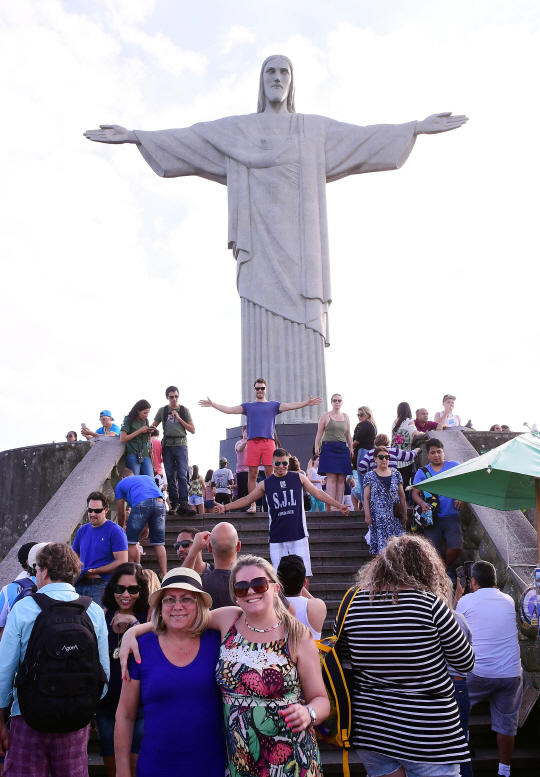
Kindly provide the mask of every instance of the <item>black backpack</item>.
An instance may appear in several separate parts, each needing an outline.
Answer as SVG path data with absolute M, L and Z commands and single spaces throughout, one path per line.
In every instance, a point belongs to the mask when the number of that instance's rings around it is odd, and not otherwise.
M 92 622 L 87 612 L 92 600 L 84 595 L 73 601 L 55 600 L 44 594 L 37 593 L 32 595 L 41 610 L 35 621 L 29 640 L 25 656 L 15 680 L 21 713 L 26 724 L 37 731 L 51 733 L 66 733 L 82 729 L 90 722 L 95 712 L 107 679 L 99 659 L 98 642 Z

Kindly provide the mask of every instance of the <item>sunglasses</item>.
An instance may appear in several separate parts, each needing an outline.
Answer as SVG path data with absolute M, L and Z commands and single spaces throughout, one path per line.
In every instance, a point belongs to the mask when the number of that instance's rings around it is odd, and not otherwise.
M 289 466 L 289 462 L 287 461 L 282 461 L 284 462 L 279 461 L 275 461 L 274 464 L 275 467 L 287 467 Z
M 66 439 L 75 439 L 75 435 L 66 435 Z
M 359 417 L 364 417 L 365 414 L 362 412 L 360 412 L 356 415 Z
M 265 577 L 258 577 L 248 581 L 239 581 L 235 583 L 233 587 L 234 593 L 237 598 L 243 598 L 247 596 L 251 587 L 254 593 L 261 594 L 269 590 L 269 580 Z
M 185 540 L 178 542 L 174 543 L 173 547 L 177 552 L 180 547 L 184 549 L 188 548 L 193 544 L 193 540 Z
M 175 395 L 168 395 L 168 398 L 171 399 L 178 399 L 179 397 L 179 395 L 177 394 Z
M 87 508 L 88 515 L 89 514 L 100 514 L 107 508 L 103 507 L 101 508 L 94 509 L 92 508 Z
M 126 591 L 131 595 L 136 595 L 140 593 L 140 585 L 131 585 L 127 586 L 116 584 L 113 588 L 114 594 L 122 594 Z
M 266 389 L 266 387 L 254 387 L 255 389 L 255 391 L 265 391 Z
M 378 455 L 377 458 L 378 459 L 382 461 L 383 460 L 390 460 L 390 456 L 388 455 Z

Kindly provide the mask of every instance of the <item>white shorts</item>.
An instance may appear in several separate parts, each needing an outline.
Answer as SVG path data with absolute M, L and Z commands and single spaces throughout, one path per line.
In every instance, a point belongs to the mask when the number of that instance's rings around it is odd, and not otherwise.
M 278 568 L 280 561 L 283 556 L 294 554 L 299 556 L 303 559 L 306 569 L 306 577 L 312 577 L 308 537 L 304 537 L 303 539 L 281 543 L 270 543 L 270 553 L 272 564 L 275 570 Z
M 342 504 L 351 508 L 353 508 L 353 505 L 351 495 L 344 495 Z

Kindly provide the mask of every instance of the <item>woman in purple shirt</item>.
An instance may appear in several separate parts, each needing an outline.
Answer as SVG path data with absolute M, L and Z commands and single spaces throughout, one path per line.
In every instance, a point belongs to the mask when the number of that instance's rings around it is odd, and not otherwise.
M 221 694 L 216 683 L 215 671 L 220 649 L 220 634 L 208 629 L 209 611 L 213 599 L 202 590 L 200 577 L 193 569 L 175 568 L 164 577 L 161 588 L 150 596 L 153 631 L 139 637 L 140 664 L 131 656 L 129 662 L 130 682 L 124 682 L 116 717 L 115 742 L 117 777 L 130 777 L 129 756 L 136 713 L 141 701 L 144 710 L 145 732 L 137 764 L 137 777 L 182 777 L 199 774 L 209 777 L 224 777 L 227 764 Z

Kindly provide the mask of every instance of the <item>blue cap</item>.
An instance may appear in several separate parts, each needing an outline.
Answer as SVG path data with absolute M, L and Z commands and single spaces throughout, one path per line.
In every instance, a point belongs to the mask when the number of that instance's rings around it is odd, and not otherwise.
M 107 410 L 104 410 L 100 412 L 100 416 L 104 416 L 111 417 L 111 418 L 114 422 L 114 418 L 112 416 L 112 415 L 111 411 Z

